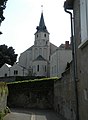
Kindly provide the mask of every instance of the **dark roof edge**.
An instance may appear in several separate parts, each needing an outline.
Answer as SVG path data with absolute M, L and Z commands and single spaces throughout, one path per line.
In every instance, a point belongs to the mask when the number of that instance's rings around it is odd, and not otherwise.
M 72 10 L 73 8 L 73 4 L 74 0 L 66 0 L 64 3 L 64 8 L 67 9 Z
M 40 55 L 35 59 L 32 61 L 48 61 L 45 59 Z

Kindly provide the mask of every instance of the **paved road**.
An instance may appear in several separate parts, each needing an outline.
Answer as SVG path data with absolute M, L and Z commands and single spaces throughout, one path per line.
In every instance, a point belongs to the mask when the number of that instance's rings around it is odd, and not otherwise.
M 12 112 L 4 117 L 4 120 L 65 120 L 60 117 L 62 116 L 58 116 L 52 111 L 50 111 L 46 110 L 48 111 L 42 110 L 19 110 L 16 109 L 12 110 Z

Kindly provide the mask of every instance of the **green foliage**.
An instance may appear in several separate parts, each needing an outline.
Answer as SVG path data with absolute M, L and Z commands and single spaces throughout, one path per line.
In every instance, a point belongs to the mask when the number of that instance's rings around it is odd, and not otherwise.
M 7 0 L 0 0 L 0 25 L 1 23 L 5 18 L 3 15 L 3 10 L 6 8 L 6 4 Z
M 14 84 L 21 83 L 25 83 L 30 82 L 28 83 L 33 82 L 45 81 L 52 80 L 58 80 L 60 78 L 56 77 L 51 77 L 53 78 L 44 78 L 31 80 L 18 81 L 13 82 L 9 82 L 6 84 Z
M 15 64 L 13 63 L 16 62 L 17 57 L 17 53 L 16 55 L 15 52 L 13 48 L 14 47 L 7 47 L 7 45 L 0 45 L 0 67 L 1 67 L 6 63 L 10 65 L 11 65 Z
M 8 95 L 8 88 L 6 84 L 7 83 L 1 82 L 0 83 L 0 97 L 1 95 L 0 99 L 4 94 Z
M 6 85 L 4 89 L 5 90 L 5 94 L 8 95 L 8 87 Z
M 4 111 L 5 115 L 11 112 L 9 108 L 10 107 L 6 107 Z
M 3 120 L 3 117 L 9 113 L 11 112 L 9 108 L 7 107 L 2 111 L 0 111 L 0 120 Z
M 3 120 L 3 118 L 5 115 L 6 114 L 2 111 L 0 111 L 0 120 Z
M 0 100 L 2 100 L 3 95 L 8 95 L 8 88 L 6 83 L 4 82 L 0 82 Z M 0 111 L 0 120 L 3 120 L 3 118 L 8 112 L 9 114 L 9 110 L 10 111 L 8 107 L 7 106 L 4 110 Z

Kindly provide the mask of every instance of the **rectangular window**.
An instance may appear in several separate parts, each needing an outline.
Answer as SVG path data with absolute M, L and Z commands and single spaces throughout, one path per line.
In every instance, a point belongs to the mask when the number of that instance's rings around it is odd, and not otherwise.
M 7 73 L 5 73 L 5 77 L 7 77 Z
M 52 68 L 52 75 L 53 73 L 53 66 Z
M 37 65 L 37 70 L 39 73 L 39 65 Z
M 88 0 L 80 0 L 80 14 L 81 28 L 81 42 L 88 40 Z
M 46 64 L 45 67 L 45 73 L 47 69 L 46 68 Z
M 18 75 L 18 70 L 14 70 L 14 75 Z
M 87 100 L 88 100 L 88 89 L 84 89 L 84 99 Z

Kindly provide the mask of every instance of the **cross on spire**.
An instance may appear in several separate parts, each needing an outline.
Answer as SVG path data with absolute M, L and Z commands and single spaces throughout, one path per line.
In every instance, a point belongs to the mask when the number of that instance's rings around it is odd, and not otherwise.
M 41 5 L 41 10 L 43 14 L 43 5 Z

